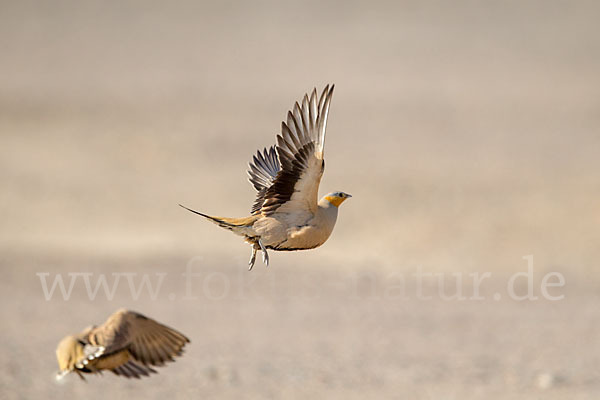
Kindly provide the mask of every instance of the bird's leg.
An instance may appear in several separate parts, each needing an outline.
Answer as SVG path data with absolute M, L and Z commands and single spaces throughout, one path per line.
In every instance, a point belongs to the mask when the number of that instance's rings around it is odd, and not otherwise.
M 269 264 L 269 257 L 266 249 L 263 244 L 261 240 L 259 238 L 258 243 L 262 252 L 263 261 L 267 267 Z
M 248 264 L 249 264 L 249 271 L 252 270 L 253 267 L 256 259 L 256 256 L 258 248 L 256 245 L 257 244 L 253 244 L 252 250 L 252 254 Z

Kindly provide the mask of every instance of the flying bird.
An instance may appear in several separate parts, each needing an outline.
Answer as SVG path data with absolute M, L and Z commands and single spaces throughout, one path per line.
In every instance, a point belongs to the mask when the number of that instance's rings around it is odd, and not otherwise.
M 324 146 L 327 120 L 334 87 L 327 85 L 319 97 L 315 88 L 310 95 L 305 94 L 300 103 L 296 102 L 292 110 L 287 113 L 287 120 L 281 123 L 281 133 L 277 135 L 277 144 L 267 149 L 259 150 L 249 164 L 249 180 L 257 192 L 250 216 L 239 218 L 232 218 L 212 216 L 181 206 L 244 238 L 253 247 L 248 269 L 254 266 L 258 249 L 262 251 L 263 262 L 268 266 L 269 260 L 267 249 L 278 251 L 288 251 L 312 249 L 321 245 L 328 239 L 334 228 L 338 213 L 338 207 L 352 195 L 339 191 L 331 192 L 318 200 L 318 189 L 324 169 Z
M 56 354 L 60 370 L 57 374 L 57 380 L 74 371 L 81 378 L 85 380 L 83 374 L 100 373 L 104 370 L 109 370 L 117 375 L 129 378 L 138 378 L 157 372 L 151 367 L 162 366 L 168 361 L 174 361 L 174 357 L 182 355 L 184 344 L 189 343 L 189 339 L 179 332 L 141 314 L 124 309 L 120 309 L 112 315 L 104 324 L 87 328 L 79 334 L 67 336 L 61 340 L 56 350 Z

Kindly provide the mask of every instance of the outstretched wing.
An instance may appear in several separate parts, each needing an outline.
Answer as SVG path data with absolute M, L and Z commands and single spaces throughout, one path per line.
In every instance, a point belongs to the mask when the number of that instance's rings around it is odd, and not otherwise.
M 123 376 L 127 378 L 134 378 L 139 379 L 143 376 L 148 376 L 152 373 L 156 373 L 157 371 L 151 368 L 146 365 L 141 365 L 131 360 L 111 370 L 114 374 Z
M 249 163 L 249 171 L 248 169 L 249 180 L 257 191 L 257 197 L 253 205 L 251 212 L 253 215 L 259 213 L 262 207 L 264 200 L 264 196 L 267 190 L 272 184 L 274 180 L 281 168 L 280 165 L 279 158 L 276 151 L 275 146 L 271 146 L 269 150 L 265 148 L 262 153 L 258 150 L 256 156 L 253 156 L 253 162 Z
M 119 310 L 114 314 L 102 325 L 90 332 L 89 339 L 92 344 L 98 346 L 103 346 L 105 355 L 127 349 L 135 360 L 144 365 L 161 366 L 167 361 L 173 361 L 173 357 L 181 355 L 183 347 L 190 341 L 185 336 L 175 330 L 137 313 L 125 310 Z
M 273 174 L 274 169 L 269 169 L 257 166 L 268 163 L 263 155 L 264 162 L 255 156 L 254 163 L 255 170 L 254 175 L 258 178 L 266 178 L 261 180 L 255 179 L 258 185 L 252 180 L 253 176 L 251 171 L 251 181 L 258 191 L 257 199 L 253 207 L 253 213 L 261 213 L 268 216 L 276 212 L 303 212 L 315 214 L 317 208 L 318 190 L 324 167 L 323 151 L 328 113 L 334 87 L 327 85 L 319 98 L 315 88 L 310 97 L 305 94 L 301 106 L 297 101 L 292 111 L 288 112 L 287 121 L 282 122 L 281 134 L 277 136 L 276 156 L 279 162 L 279 170 Z

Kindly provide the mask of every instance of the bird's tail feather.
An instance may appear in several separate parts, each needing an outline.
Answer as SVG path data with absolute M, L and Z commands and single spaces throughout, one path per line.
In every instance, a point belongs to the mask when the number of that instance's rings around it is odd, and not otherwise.
M 248 217 L 236 218 L 232 218 L 211 216 L 194 210 L 179 204 L 183 208 L 191 212 L 201 216 L 222 227 L 240 234 L 245 234 L 244 228 L 250 228 L 253 224 L 258 218 L 257 214 Z

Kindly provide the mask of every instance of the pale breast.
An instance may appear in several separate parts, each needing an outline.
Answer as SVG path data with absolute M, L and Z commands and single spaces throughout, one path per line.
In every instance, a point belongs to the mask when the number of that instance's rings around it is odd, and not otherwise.
M 290 230 L 287 240 L 282 247 L 294 249 L 310 249 L 315 248 L 323 244 L 329 237 L 331 233 L 331 230 L 321 226 L 305 226 Z
M 300 214 L 300 215 L 277 213 L 269 217 L 262 218 L 253 226 L 260 237 L 263 244 L 268 248 L 276 250 L 293 250 L 310 249 L 315 248 L 323 244 L 329 237 L 334 227 L 337 214 L 337 208 L 334 210 L 324 210 L 319 207 L 316 215 Z

